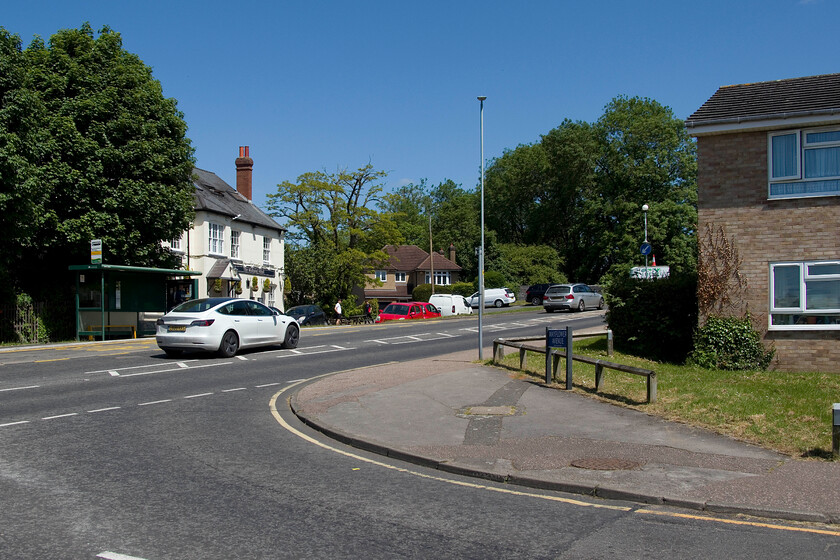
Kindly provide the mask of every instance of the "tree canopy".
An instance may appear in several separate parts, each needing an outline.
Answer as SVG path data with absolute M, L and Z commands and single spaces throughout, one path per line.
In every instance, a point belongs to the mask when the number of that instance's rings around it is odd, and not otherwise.
M 639 247 L 644 238 L 643 204 L 648 204 L 648 237 L 660 262 L 678 270 L 692 271 L 696 269 L 696 230 L 697 216 L 695 144 L 688 135 L 682 121 L 675 118 L 671 110 L 650 99 L 617 97 L 608 104 L 603 115 L 594 123 L 565 121 L 542 137 L 539 143 L 517 146 L 491 162 L 486 175 L 486 225 L 497 234 L 499 242 L 550 246 L 559 253 L 564 274 L 574 281 L 596 282 L 613 266 L 620 264 L 641 264 Z
M 6 240 L 0 252 L 0 272 L 18 286 L 32 278 L 67 273 L 67 265 L 89 262 L 89 240 L 102 238 L 104 262 L 145 266 L 173 266 L 172 256 L 160 242 L 177 236 L 189 226 L 193 211 L 193 150 L 186 134 L 187 126 L 175 100 L 164 97 L 161 85 L 152 75 L 151 70 L 135 55 L 123 50 L 120 34 L 104 27 L 97 37 L 87 23 L 78 29 L 60 30 L 46 44 L 38 37 L 24 50 L 18 37 L 0 27 L 0 211 L 3 217 L 0 229 Z
M 334 173 L 324 171 L 308 172 L 298 177 L 296 182 L 283 182 L 276 193 L 268 195 L 267 209 L 271 215 L 285 220 L 288 230 L 286 271 L 293 287 L 292 303 L 298 303 L 304 299 L 315 298 L 326 305 L 339 298 L 347 298 L 355 286 L 364 286 L 368 280 L 366 274 L 386 260 L 388 256 L 381 250 L 385 245 L 401 242 L 402 237 L 390 215 L 375 209 L 382 202 L 383 182 L 388 173 L 373 169 L 372 163 L 353 171 L 340 169 Z

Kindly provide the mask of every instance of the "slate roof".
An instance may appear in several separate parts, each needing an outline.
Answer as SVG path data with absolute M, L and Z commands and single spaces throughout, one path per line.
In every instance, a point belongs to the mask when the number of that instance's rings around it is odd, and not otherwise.
M 398 246 L 388 245 L 382 249 L 390 256 L 390 262 L 389 269 L 392 270 L 408 272 L 418 270 L 429 270 L 429 264 L 430 258 L 428 253 L 414 245 L 402 245 Z M 451 260 L 436 252 L 433 255 L 434 269 L 439 271 L 450 270 L 459 271 L 463 269 Z
M 723 86 L 685 121 L 689 129 L 696 126 L 730 124 L 753 121 L 840 114 L 840 73 L 737 85 Z
M 194 207 L 196 211 L 206 211 L 232 217 L 239 216 L 236 220 L 282 232 L 287 231 L 253 203 L 212 172 L 194 168 L 195 202 Z

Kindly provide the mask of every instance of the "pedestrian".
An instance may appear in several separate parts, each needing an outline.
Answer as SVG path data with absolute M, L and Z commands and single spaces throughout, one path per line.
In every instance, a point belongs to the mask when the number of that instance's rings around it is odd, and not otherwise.
M 372 307 L 370 301 L 366 302 L 364 307 L 365 315 L 365 323 L 372 322 Z
M 342 316 L 342 312 L 341 299 L 338 299 L 337 303 L 335 305 L 334 310 L 336 314 L 336 325 L 340 325 L 341 324 Z

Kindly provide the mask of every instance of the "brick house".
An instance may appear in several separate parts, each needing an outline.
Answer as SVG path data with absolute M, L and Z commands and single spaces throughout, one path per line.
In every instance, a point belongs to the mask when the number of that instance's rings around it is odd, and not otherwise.
M 788 371 L 809 370 L 840 372 L 840 148 L 840 73 L 722 87 L 685 122 L 690 133 L 697 138 L 698 168 L 698 233 L 706 231 L 707 224 L 716 230 L 720 225 L 738 251 L 742 261 L 741 272 L 747 282 L 741 311 L 748 310 L 766 329 L 763 342 L 776 348 L 775 368 Z
M 214 173 L 197 168 L 193 170 L 195 218 L 191 229 L 169 243 L 170 250 L 180 256 L 184 267 L 202 273 L 197 280 L 184 281 L 183 286 L 169 286 L 171 300 L 175 290 L 189 298 L 227 296 L 255 299 L 267 305 L 283 308 L 284 235 L 287 231 L 252 202 L 252 177 L 253 161 L 249 155 L 249 147 L 243 146 L 236 161 L 236 190 Z M 169 301 L 170 306 L 177 302 Z
M 411 301 L 413 289 L 418 285 L 431 283 L 432 274 L 436 285 L 449 285 L 460 281 L 462 268 L 455 263 L 455 252 L 454 245 L 450 245 L 448 258 L 440 252 L 435 252 L 431 255 L 414 245 L 387 245 L 383 249 L 390 257 L 386 267 L 368 274 L 371 279 L 375 278 L 382 282 L 381 286 L 368 285 L 364 287 L 363 294 L 365 300 L 377 298 L 381 305 L 393 301 Z

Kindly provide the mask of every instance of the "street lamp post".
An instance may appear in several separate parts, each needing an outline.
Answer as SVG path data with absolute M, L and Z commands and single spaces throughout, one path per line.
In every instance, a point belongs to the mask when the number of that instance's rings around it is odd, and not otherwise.
M 643 242 L 648 243 L 647 220 L 647 213 L 649 209 L 648 204 L 643 204 L 642 208 L 644 216 L 644 230 L 645 238 Z M 648 256 L 649 255 L 645 254 L 645 261 L 646 273 L 648 266 Z
M 479 360 L 483 360 L 483 321 L 485 292 L 484 283 L 484 251 L 485 247 L 484 224 L 484 194 L 485 172 L 484 149 L 484 135 L 483 106 L 486 96 L 478 96 L 477 98 L 480 102 L 480 140 L 481 174 L 481 214 L 480 218 L 481 236 L 481 241 L 479 255 L 479 303 L 478 307 L 479 311 L 478 336 L 478 354 Z

